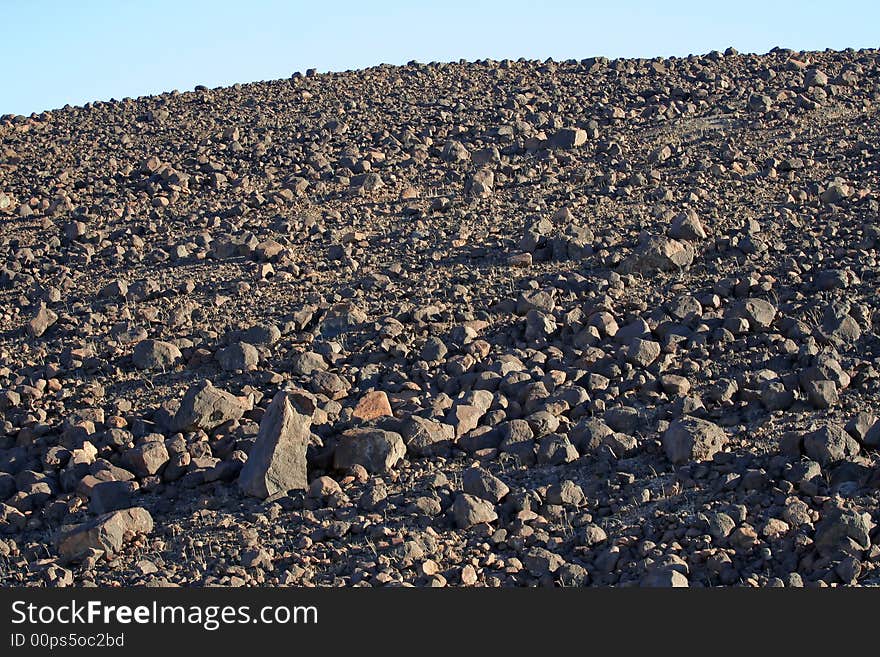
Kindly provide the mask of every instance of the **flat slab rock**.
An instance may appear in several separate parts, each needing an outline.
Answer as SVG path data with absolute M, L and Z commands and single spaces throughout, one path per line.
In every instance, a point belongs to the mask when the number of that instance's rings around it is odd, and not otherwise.
M 92 549 L 101 550 L 109 555 L 120 552 L 126 543 L 131 541 L 138 534 L 149 534 L 153 529 L 154 525 L 152 517 L 148 511 L 141 507 L 133 507 L 106 513 L 65 533 L 59 538 L 57 547 L 60 555 L 64 558 L 73 561 L 79 559 Z

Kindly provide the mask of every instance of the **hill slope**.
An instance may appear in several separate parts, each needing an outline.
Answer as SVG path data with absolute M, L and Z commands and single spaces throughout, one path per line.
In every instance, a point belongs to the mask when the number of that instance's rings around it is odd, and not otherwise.
M 876 583 L 879 547 L 877 322 L 880 59 L 877 51 L 746 54 L 729 51 L 681 59 L 488 62 L 391 66 L 102 103 L 0 121 L 0 253 L 0 409 L 0 524 L 3 584 L 360 585 L 775 585 Z

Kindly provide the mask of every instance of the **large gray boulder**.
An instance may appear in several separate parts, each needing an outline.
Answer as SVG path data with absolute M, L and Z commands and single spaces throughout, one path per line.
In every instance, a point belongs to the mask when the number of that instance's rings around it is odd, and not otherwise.
M 264 499 L 277 493 L 295 489 L 306 489 L 308 484 L 306 454 L 309 441 L 311 420 L 310 416 L 297 412 L 285 391 L 276 393 L 261 421 L 258 435 L 239 476 L 239 487 L 245 494 Z

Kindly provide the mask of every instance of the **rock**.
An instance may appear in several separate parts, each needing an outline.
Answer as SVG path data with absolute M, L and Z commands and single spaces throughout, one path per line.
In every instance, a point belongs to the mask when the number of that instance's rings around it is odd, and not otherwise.
M 823 315 L 822 322 L 822 333 L 827 336 L 831 340 L 837 343 L 850 343 L 857 342 L 861 337 L 862 333 L 861 328 L 856 320 L 848 314 L 849 310 L 847 307 L 832 303 L 826 309 Z
M 97 483 L 91 490 L 89 495 L 90 499 L 89 506 L 90 510 L 97 514 L 104 514 L 121 509 L 132 507 L 132 495 L 136 486 L 132 481 L 108 481 Z
M 225 371 L 247 371 L 256 368 L 259 361 L 259 353 L 255 346 L 242 342 L 236 342 L 217 352 L 217 359 L 221 367 Z
M 321 355 L 314 352 L 308 351 L 296 354 L 291 358 L 290 367 L 290 371 L 295 374 L 302 376 L 309 376 L 316 372 L 325 371 L 327 368 L 327 363 Z
M 839 398 L 837 388 L 833 381 L 821 380 L 814 380 L 806 382 L 805 391 L 810 402 L 814 407 L 822 409 L 830 408 L 838 403 Z
M 477 427 L 478 423 L 485 413 L 485 409 L 469 404 L 456 404 L 449 412 L 446 416 L 445 423 L 452 426 L 455 432 L 455 436 L 459 437 L 463 436 Z
M 445 145 L 441 156 L 444 161 L 453 163 L 458 162 L 465 162 L 471 160 L 471 155 L 466 146 L 463 145 L 460 141 L 454 140 L 450 140 Z
M 563 587 L 586 587 L 590 582 L 589 573 L 585 568 L 577 564 L 567 563 L 561 566 L 555 573 L 559 583 Z
M 848 286 L 848 282 L 846 272 L 840 269 L 828 269 L 817 272 L 813 279 L 814 284 L 820 291 L 827 291 L 839 288 L 844 288 Z
M 691 385 L 687 378 L 685 377 L 672 374 L 667 374 L 660 377 L 660 382 L 664 392 L 672 396 L 685 396 L 690 392 Z
M 353 417 L 365 421 L 376 419 L 381 417 L 392 416 L 392 410 L 387 395 L 384 391 L 373 391 L 362 396 L 352 413 Z
M 828 77 L 823 71 L 814 68 L 807 71 L 804 77 L 804 87 L 820 86 L 823 87 L 828 84 Z
M 605 438 L 613 434 L 613 430 L 602 421 L 595 418 L 585 418 L 573 427 L 569 435 L 569 439 L 578 451 L 583 454 L 589 454 L 600 446 Z
M 262 345 L 270 346 L 276 344 L 281 338 L 281 333 L 277 326 L 270 324 L 258 324 L 249 328 L 241 333 L 241 341 L 245 343 L 257 346 Z
M 466 493 L 459 493 L 455 498 L 453 505 L 453 514 L 457 528 L 466 529 L 478 524 L 494 522 L 498 517 L 493 504 L 485 500 Z
M 311 375 L 309 385 L 311 390 L 318 394 L 322 394 L 333 400 L 345 399 L 350 386 L 346 381 L 336 374 L 329 372 L 316 372 Z
M 484 167 L 477 170 L 469 177 L 466 187 L 466 192 L 468 195 L 480 198 L 485 198 L 491 196 L 494 191 L 495 176 L 492 170 Z
M 423 360 L 430 362 L 440 361 L 443 360 L 448 352 L 447 348 L 443 341 L 435 337 L 431 337 L 426 342 L 421 351 L 420 356 Z
M 859 453 L 859 444 L 839 426 L 833 425 L 825 425 L 805 435 L 803 439 L 804 454 L 823 465 L 851 458 Z
M 798 378 L 800 384 L 803 389 L 807 388 L 810 381 L 833 381 L 838 390 L 844 390 L 850 385 L 851 378 L 847 372 L 845 372 L 838 361 L 834 359 L 824 359 L 816 364 L 801 371 Z
M 160 472 L 163 467 L 169 460 L 169 454 L 163 442 L 159 441 L 148 441 L 126 452 L 125 456 L 126 460 L 132 471 L 139 477 L 146 477 L 154 475 Z
M 172 343 L 156 340 L 145 340 L 138 343 L 133 350 L 132 361 L 136 368 L 143 370 L 170 370 L 182 359 L 182 355 L 178 347 Z
M 702 224 L 694 211 L 688 211 L 677 215 L 674 217 L 669 230 L 669 236 L 677 240 L 698 241 L 707 239 L 707 234 Z
M 531 549 L 523 555 L 523 563 L 531 575 L 538 578 L 554 573 L 558 570 L 565 564 L 565 560 L 560 556 L 544 548 L 537 547 Z
M 122 299 L 128 294 L 128 285 L 123 279 L 118 279 L 110 283 L 102 288 L 99 293 L 99 297 L 111 299 Z
M 586 143 L 588 136 L 585 130 L 577 128 L 563 128 L 555 133 L 552 138 L 550 143 L 553 148 L 564 149 L 576 148 L 581 146 Z
M 45 304 L 41 304 L 34 316 L 27 323 L 25 327 L 27 335 L 33 338 L 41 337 L 48 329 L 58 321 L 58 314 L 45 306 Z
M 287 392 L 281 390 L 273 398 L 261 420 L 256 440 L 238 477 L 238 486 L 245 494 L 262 499 L 287 491 L 307 488 L 307 449 L 310 437 L 311 417 L 299 412 L 291 402 Z
M 564 480 L 558 484 L 554 484 L 547 490 L 546 499 L 547 503 L 552 504 L 577 507 L 583 506 L 586 502 L 586 498 L 581 487 L 571 480 Z
M 394 432 L 370 428 L 357 428 L 346 430 L 340 437 L 333 458 L 333 465 L 336 469 L 345 470 L 357 465 L 363 466 L 368 472 L 379 474 L 390 471 L 406 453 L 406 447 L 400 434 Z
M 323 498 L 332 495 L 341 495 L 343 492 L 337 481 L 328 476 L 323 476 L 315 479 L 308 487 L 309 497 L 316 498 Z
M 367 315 L 361 308 L 352 303 L 340 303 L 331 307 L 325 314 L 321 322 L 320 329 L 321 334 L 326 338 L 334 338 L 347 333 L 355 329 L 362 324 L 367 321 Z
M 484 469 L 476 467 L 472 467 L 463 471 L 462 476 L 462 483 L 464 492 L 495 504 L 505 497 L 510 489 L 504 482 Z
M 175 431 L 185 432 L 200 429 L 209 431 L 231 420 L 240 419 L 245 412 L 251 408 L 252 404 L 227 392 L 214 387 L 210 381 L 205 380 L 189 387 L 173 420 L 173 427 Z
M 827 554 L 845 546 L 847 539 L 852 540 L 859 549 L 867 550 L 871 544 L 870 533 L 875 525 L 870 519 L 869 514 L 847 509 L 835 509 L 826 515 L 818 525 L 816 529 L 815 542 L 818 549 Z
M 687 576 L 677 570 L 667 568 L 654 570 L 648 573 L 641 581 L 640 587 L 657 588 L 680 587 L 689 587 L 689 582 Z
M 555 302 L 552 295 L 546 291 L 542 290 L 535 290 L 522 293 L 517 302 L 516 312 L 521 315 L 525 315 L 532 311 L 552 312 L 555 307 Z
M 588 547 L 593 547 L 607 541 L 607 535 L 606 531 L 597 525 L 593 524 L 587 524 L 581 528 L 580 534 L 581 536 L 581 543 Z
M 872 429 L 877 423 L 877 417 L 870 413 L 862 411 L 853 416 L 845 426 L 845 430 L 854 438 L 861 443 L 865 444 L 865 439 Z M 880 431 L 880 426 L 877 430 Z
M 7 534 L 11 534 L 19 532 L 23 530 L 26 524 L 27 520 L 26 516 L 16 508 L 4 503 L 0 503 L 0 533 Z
M 678 272 L 691 266 L 695 256 L 694 248 L 690 244 L 672 239 L 653 236 L 649 236 L 644 239 L 630 256 L 621 263 L 620 270 L 624 273 L 639 273 L 645 275 L 649 275 L 660 272 Z
M 747 103 L 749 110 L 753 112 L 759 112 L 763 113 L 769 111 L 772 106 L 772 99 L 765 94 L 756 94 L 754 93 L 749 96 Z
M 66 560 L 75 561 L 92 549 L 97 549 L 111 555 L 120 552 L 126 543 L 131 541 L 138 534 L 148 534 L 153 531 L 154 524 L 150 513 L 142 507 L 132 507 L 101 515 L 93 520 L 61 534 L 58 541 L 58 553 Z
M 566 437 L 558 434 L 550 434 L 541 438 L 539 444 L 537 452 L 537 462 L 540 464 L 558 465 L 575 461 L 580 456 L 576 449 Z
M 638 338 L 635 338 L 629 343 L 626 355 L 627 361 L 634 365 L 644 368 L 653 363 L 660 355 L 661 351 L 661 347 L 659 343 Z
M 477 573 L 472 564 L 466 564 L 461 570 L 460 576 L 461 584 L 464 586 L 472 586 L 476 584 L 478 580 Z
M 851 188 L 846 184 L 835 182 L 828 186 L 820 195 L 820 200 L 822 203 L 829 204 L 839 203 L 851 196 L 852 192 Z
M 450 425 L 412 415 L 404 424 L 401 431 L 408 452 L 416 456 L 430 456 L 444 453 L 452 444 L 455 437 L 454 428 Z
M 768 329 L 772 324 L 776 314 L 776 310 L 774 306 L 768 302 L 761 299 L 749 298 L 737 303 L 733 309 L 734 316 L 747 320 L 752 328 Z
M 673 586 L 871 585 L 877 583 L 880 545 L 877 528 L 832 519 L 836 509 L 876 522 L 880 472 L 878 297 L 880 234 L 876 126 L 878 50 L 740 53 L 730 49 L 680 58 L 421 62 L 348 71 L 295 73 L 287 79 L 168 93 L 0 118 L 0 292 L 0 586 L 204 586 Z M 137 506 L 152 513 L 157 529 L 113 554 L 88 546 L 74 569 L 41 548 L 50 530 Z M 291 411 L 272 406 L 281 390 Z
M 5 212 L 10 212 L 15 205 L 16 201 L 14 196 L 10 193 L 4 191 L 0 191 L 0 212 L 7 213 Z
M 529 310 L 526 316 L 526 329 L 525 334 L 528 339 L 542 338 L 551 335 L 556 332 L 558 326 L 553 316 L 536 310 Z
M 727 444 L 727 435 L 721 427 L 709 421 L 692 417 L 686 417 L 673 422 L 663 434 L 662 439 L 662 444 L 668 459 L 674 464 L 680 464 L 692 461 L 702 461 L 709 460 Z
M 876 420 L 871 426 L 865 434 L 862 442 L 868 449 L 876 449 L 880 448 L 880 420 Z
M 521 253 L 519 254 L 513 254 L 508 257 L 507 262 L 508 265 L 515 268 L 528 268 L 532 266 L 533 262 L 533 258 L 531 253 Z

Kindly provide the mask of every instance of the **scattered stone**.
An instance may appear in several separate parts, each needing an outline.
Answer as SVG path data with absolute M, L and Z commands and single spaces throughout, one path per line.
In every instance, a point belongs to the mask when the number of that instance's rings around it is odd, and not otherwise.
M 693 417 L 686 417 L 671 423 L 668 429 L 663 433 L 662 442 L 667 458 L 674 464 L 680 464 L 692 461 L 701 461 L 710 460 L 714 455 L 722 450 L 727 442 L 727 435 L 721 427 L 709 421 Z
M 750 298 L 740 302 L 733 308 L 734 316 L 745 319 L 749 322 L 749 326 L 755 328 L 765 329 L 769 328 L 772 324 L 776 314 L 776 310 L 773 305 L 766 301 L 754 298 Z
M 538 578 L 554 573 L 564 565 L 565 561 L 562 557 L 544 548 L 536 547 L 528 551 L 523 557 L 523 563 L 526 567 L 531 575 Z
M 178 347 L 172 343 L 156 340 L 145 340 L 138 343 L 135 347 L 132 356 L 132 361 L 137 368 L 143 370 L 170 370 L 182 359 L 182 355 Z
M 32 338 L 36 338 L 40 337 L 53 325 L 58 321 L 58 315 L 53 311 L 42 304 L 38 309 L 36 313 L 29 322 L 25 325 L 26 333 Z
M 588 136 L 585 130 L 577 128 L 565 128 L 556 132 L 551 140 L 551 144 L 554 148 L 565 149 L 577 148 L 585 144 L 587 140 Z
M 877 418 L 877 253 L 880 248 L 876 155 L 877 49 L 858 50 L 740 54 L 731 49 L 683 58 L 418 63 L 322 74 L 313 69 L 281 80 L 144 97 L 0 119 L 0 208 L 4 331 L 0 331 L 0 586 L 13 586 L 747 586 L 874 586 L 878 581 L 877 492 L 880 488 L 880 423 Z M 148 509 L 160 531 L 146 531 L 140 509 Z
M 690 244 L 672 239 L 653 236 L 648 236 L 641 242 L 632 255 L 621 264 L 621 271 L 625 273 L 639 273 L 645 275 L 655 274 L 661 272 L 678 272 L 691 266 L 695 256 L 695 250 Z
M 644 368 L 652 364 L 659 356 L 661 352 L 661 347 L 659 343 L 638 338 L 634 338 L 629 344 L 626 356 L 627 361 L 634 365 Z
M 366 394 L 362 397 L 355 408 L 352 413 L 353 417 L 365 421 L 371 420 L 392 415 L 392 410 L 386 393 L 382 391 L 374 391 Z
M 456 496 L 453 506 L 453 514 L 457 527 L 461 529 L 467 529 L 475 525 L 494 522 L 498 517 L 493 504 L 485 500 L 466 493 L 461 493 Z
M 407 451 L 415 456 L 430 456 L 445 453 L 451 446 L 455 436 L 454 428 L 450 425 L 412 415 L 403 425 L 401 433 L 406 445 Z
M 675 216 L 670 227 L 669 234 L 671 238 L 678 240 L 695 241 L 706 240 L 707 234 L 702 224 L 694 211 L 689 211 Z
M 875 525 L 868 514 L 845 509 L 835 509 L 817 525 L 815 543 L 821 551 L 829 553 L 841 548 L 845 548 L 848 539 L 854 542 L 856 547 L 861 550 L 867 550 L 871 543 L 870 533 Z
M 803 441 L 804 454 L 823 465 L 851 458 L 859 453 L 859 447 L 858 442 L 837 425 L 825 425 L 804 436 Z
M 469 494 L 488 501 L 494 504 L 502 500 L 508 493 L 510 489 L 504 482 L 487 471 L 481 468 L 472 467 L 465 470 L 462 474 L 462 478 L 463 490 Z
M 660 569 L 649 572 L 642 580 L 641 587 L 658 588 L 683 587 L 689 587 L 689 582 L 687 576 L 677 570 L 671 569 Z
M 175 416 L 173 422 L 175 430 L 184 432 L 199 429 L 209 431 L 231 420 L 237 420 L 253 405 L 223 390 L 214 387 L 210 381 L 205 380 L 190 387 L 182 399 L 180 407 Z
M 394 432 L 370 428 L 357 428 L 347 430 L 341 434 L 333 458 L 333 464 L 336 469 L 345 470 L 357 465 L 363 466 L 369 473 L 384 473 L 390 471 L 406 453 L 406 447 L 400 434 Z
M 169 460 L 169 454 L 163 442 L 156 440 L 144 442 L 144 443 L 126 452 L 126 460 L 131 470 L 139 477 L 146 477 L 158 474 Z
M 255 346 L 242 342 L 237 342 L 217 352 L 217 359 L 221 367 L 225 371 L 247 371 L 256 368 L 259 361 L 259 353 Z
M 91 549 L 101 550 L 109 555 L 120 552 L 126 543 L 130 542 L 137 534 L 148 534 L 152 532 L 154 524 L 151 514 L 145 509 L 139 506 L 110 512 L 100 516 L 71 530 L 62 533 L 58 541 L 58 551 L 65 560 L 75 561 L 81 558 Z

